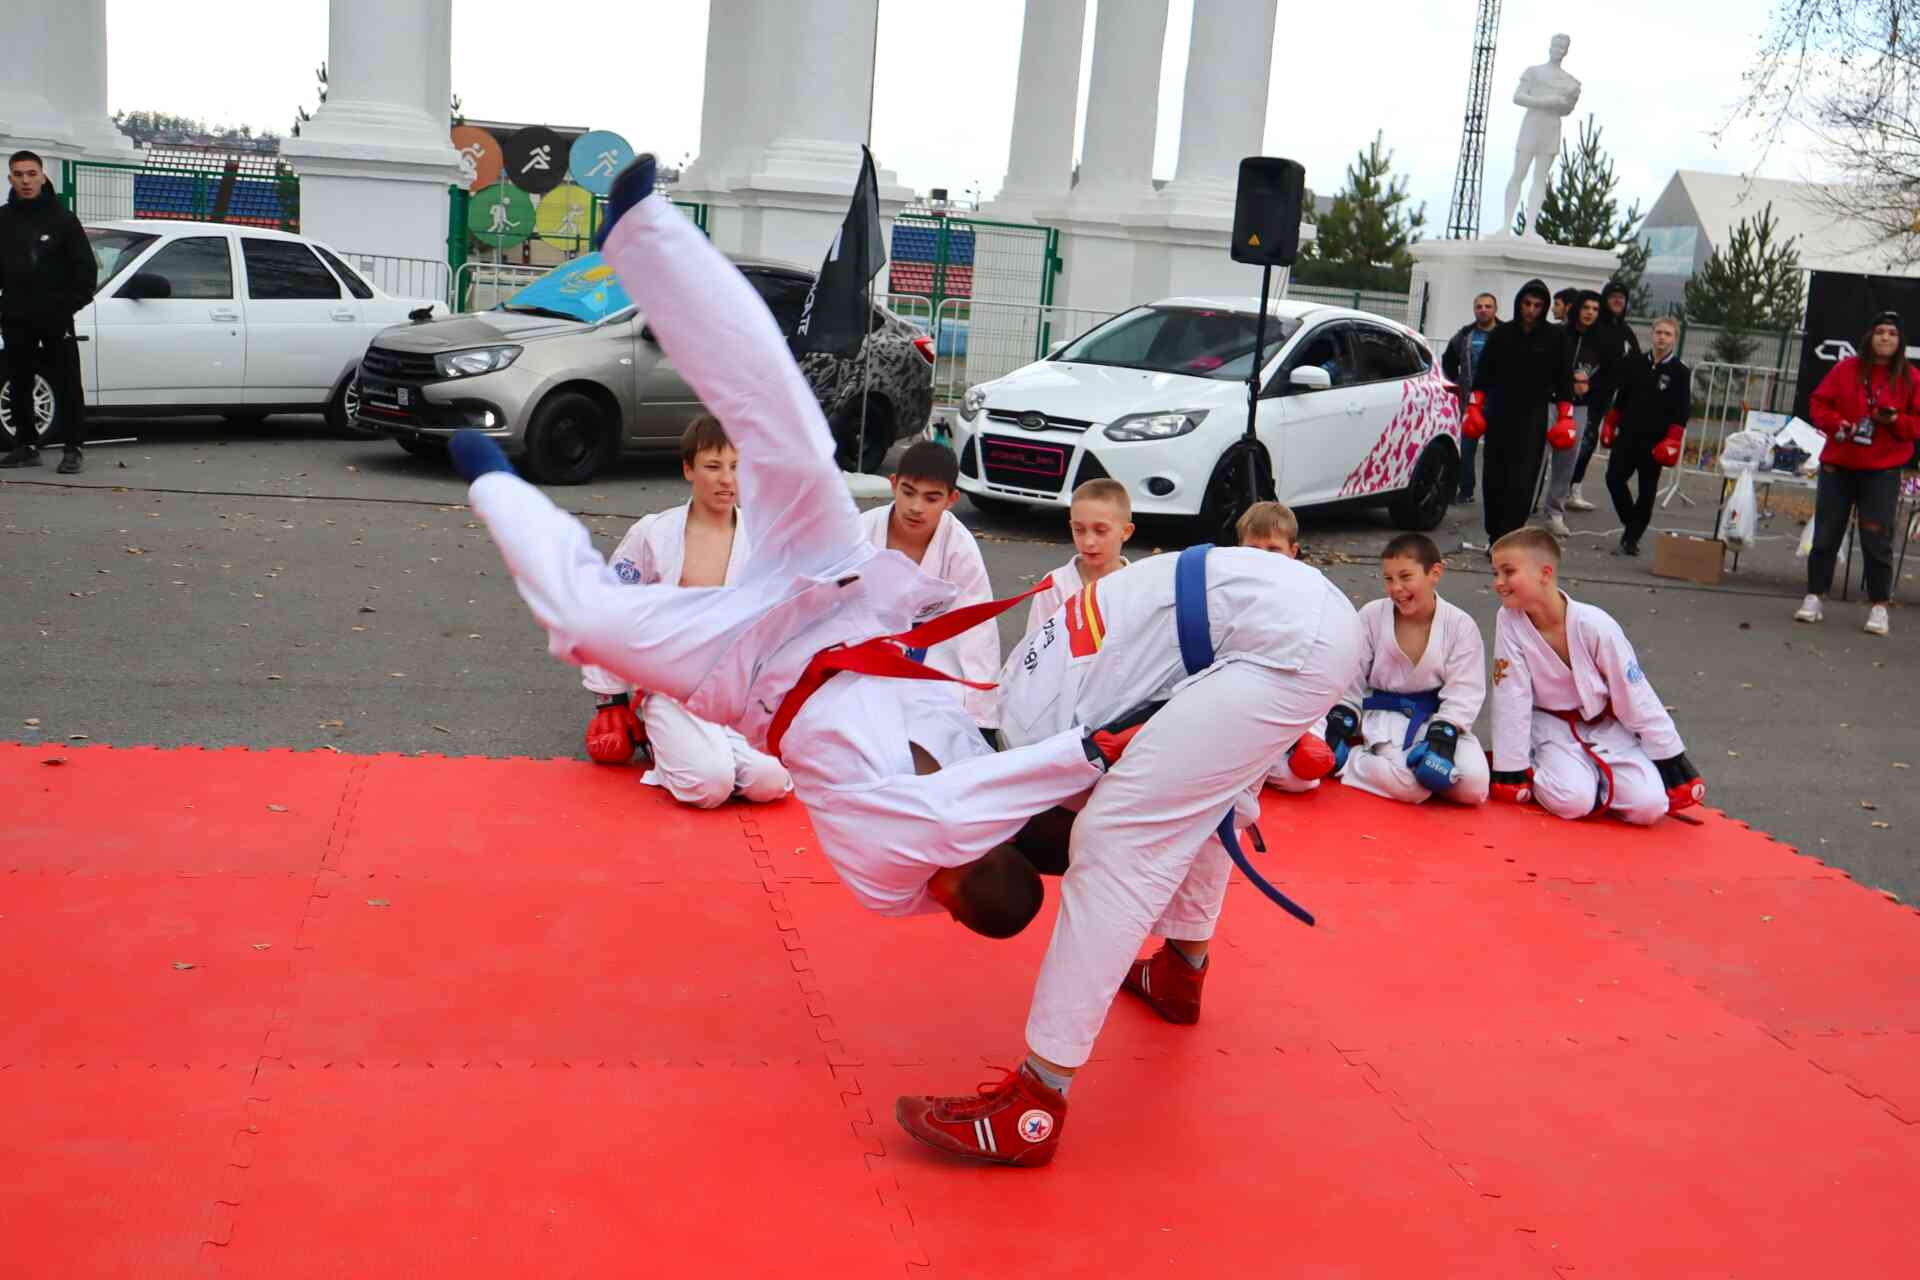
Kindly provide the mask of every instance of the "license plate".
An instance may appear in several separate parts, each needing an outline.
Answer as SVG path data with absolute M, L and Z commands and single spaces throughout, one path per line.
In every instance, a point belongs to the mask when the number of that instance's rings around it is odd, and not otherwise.
M 1041 479 L 1061 480 L 1066 476 L 1067 450 L 1055 446 L 1022 443 L 989 437 L 984 446 L 983 460 L 988 467 L 999 470 L 1019 473 Z
M 401 407 L 408 407 L 411 402 L 411 393 L 409 388 L 403 387 L 397 387 L 395 390 L 395 397 L 397 405 Z

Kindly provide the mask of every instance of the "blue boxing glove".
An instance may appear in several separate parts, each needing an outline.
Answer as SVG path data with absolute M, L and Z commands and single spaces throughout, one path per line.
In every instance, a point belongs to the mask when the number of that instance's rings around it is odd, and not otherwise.
M 652 193 L 655 187 L 656 159 L 651 153 L 643 153 L 617 175 L 609 191 L 604 218 L 592 241 L 595 251 L 601 250 L 612 228 L 625 213 Z
M 1435 720 L 1430 723 L 1426 739 L 1407 752 L 1406 763 L 1416 781 L 1430 792 L 1441 793 L 1453 787 L 1457 780 L 1457 770 L 1453 759 L 1457 745 L 1459 730 L 1450 723 Z
M 1353 744 L 1361 740 L 1359 715 L 1353 708 L 1342 704 L 1332 707 L 1327 715 L 1323 737 L 1333 753 L 1333 773 L 1337 775 L 1343 770 Z
M 496 442 L 477 430 L 464 429 L 455 433 L 449 443 L 449 454 L 454 467 L 462 477 L 471 483 L 482 475 L 497 471 L 514 474 L 506 456 Z

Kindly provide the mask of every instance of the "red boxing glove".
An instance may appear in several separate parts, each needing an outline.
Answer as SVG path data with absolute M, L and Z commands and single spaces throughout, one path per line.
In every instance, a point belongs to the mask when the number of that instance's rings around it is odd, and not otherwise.
M 1556 451 L 1571 448 L 1578 440 L 1579 432 L 1572 415 L 1573 407 L 1570 402 L 1560 402 L 1558 406 L 1558 416 L 1547 434 L 1547 441 Z
M 601 699 L 585 733 L 585 746 L 590 759 L 598 764 L 621 765 L 628 763 L 645 737 L 644 729 L 631 707 L 627 693 Z
M 1470 397 L 1469 404 L 1463 422 L 1463 434 L 1467 440 L 1480 440 L 1486 433 L 1487 425 L 1484 413 L 1485 391 L 1474 391 Z
M 1107 768 L 1118 762 L 1132 740 L 1165 702 L 1161 701 L 1142 704 L 1101 728 L 1087 735 L 1084 741 L 1090 760 L 1096 753 Z
M 1666 790 L 1670 814 L 1703 803 L 1706 793 L 1706 788 L 1703 780 L 1683 751 L 1672 757 L 1654 762 Z
M 1664 467 L 1677 465 L 1681 458 L 1686 426 L 1682 424 L 1672 425 L 1662 440 L 1652 449 L 1652 458 L 1659 465 Z
M 1618 409 L 1610 411 L 1603 417 L 1600 438 L 1601 446 L 1611 448 L 1616 437 L 1619 414 Z
M 1327 777 L 1335 768 L 1335 756 L 1333 750 L 1323 738 L 1313 733 L 1307 733 L 1300 738 L 1289 752 L 1287 758 L 1291 772 L 1302 781 L 1311 781 Z
M 1490 796 L 1494 799 L 1524 805 L 1532 799 L 1532 770 L 1528 769 L 1523 771 L 1513 771 L 1509 772 L 1495 771 L 1491 774 Z

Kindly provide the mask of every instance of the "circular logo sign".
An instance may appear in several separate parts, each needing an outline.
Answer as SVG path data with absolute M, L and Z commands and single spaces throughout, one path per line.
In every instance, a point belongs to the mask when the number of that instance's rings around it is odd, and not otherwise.
M 502 149 L 497 139 L 487 130 L 468 125 L 456 125 L 451 130 L 451 143 L 459 154 L 462 183 L 470 193 L 498 182 L 503 160 Z
M 1036 1108 L 1025 1112 L 1020 1116 L 1017 1127 L 1020 1137 L 1029 1143 L 1038 1143 L 1044 1141 L 1052 1134 L 1054 1127 L 1053 1117 L 1047 1111 Z
M 577 252 L 586 246 L 590 237 L 593 196 L 583 187 L 570 183 L 563 183 L 541 197 L 535 219 L 535 225 L 542 239 L 567 252 Z
M 514 247 L 527 240 L 535 229 L 535 210 L 531 198 L 523 191 L 515 187 L 497 184 L 474 194 L 469 201 L 468 228 L 480 243 L 496 250 Z
M 612 131 L 594 130 L 582 135 L 573 142 L 569 156 L 571 180 L 595 196 L 605 196 L 609 194 L 614 177 L 634 159 L 635 153 L 625 139 Z
M 502 141 L 506 179 L 528 193 L 544 194 L 560 184 L 565 178 L 569 161 L 567 142 L 554 130 L 541 126 L 529 126 L 513 133 Z

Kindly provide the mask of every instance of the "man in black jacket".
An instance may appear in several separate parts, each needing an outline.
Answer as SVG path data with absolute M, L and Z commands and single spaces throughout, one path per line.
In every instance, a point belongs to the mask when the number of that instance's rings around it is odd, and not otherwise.
M 1581 440 L 1579 449 L 1556 450 L 1550 460 L 1549 477 L 1544 503 L 1550 531 L 1563 540 L 1570 535 L 1564 517 L 1566 510 L 1585 511 L 1593 509 L 1577 492 L 1580 460 L 1591 453 L 1599 432 L 1600 420 L 1612 399 L 1611 379 L 1618 360 L 1618 337 L 1603 321 L 1601 296 L 1591 291 L 1581 291 L 1563 330 L 1570 373 L 1574 418 Z
M 1544 319 L 1551 299 L 1545 284 L 1536 278 L 1523 285 L 1515 297 L 1514 317 L 1498 326 L 1490 336 L 1475 374 L 1466 427 L 1467 433 L 1486 436 L 1482 453 L 1484 523 L 1491 542 L 1526 523 L 1539 473 L 1552 405 L 1569 401 L 1570 383 L 1563 330 Z
M 48 182 L 40 156 L 20 150 L 9 161 L 10 198 L 0 210 L 0 342 L 4 342 L 10 399 L 9 414 L 17 446 L 0 460 L 0 467 L 39 466 L 34 391 L 36 378 L 44 375 L 55 396 L 55 414 L 48 438 L 59 438 L 65 447 L 59 472 L 72 475 L 82 469 L 84 398 L 73 316 L 91 301 L 96 282 L 96 264 L 87 237 L 77 218 L 64 207 Z
M 1614 404 L 1617 415 L 1603 425 L 1603 441 L 1611 450 L 1605 481 L 1624 529 L 1616 555 L 1637 556 L 1639 542 L 1650 522 L 1662 467 L 1661 446 L 1677 460 L 1679 433 L 1683 433 L 1690 414 L 1691 370 L 1673 354 L 1679 327 L 1670 317 L 1654 321 L 1650 353 L 1625 357 L 1619 366 Z M 1640 482 L 1637 497 L 1629 491 L 1627 480 L 1636 474 Z
M 1473 321 L 1461 327 L 1452 337 L 1442 353 L 1442 374 L 1458 389 L 1461 413 L 1464 418 L 1473 384 L 1474 370 L 1487 340 L 1498 323 L 1497 300 L 1493 294 L 1482 292 L 1473 299 Z M 1462 448 L 1462 466 L 1456 502 L 1471 503 L 1474 495 L 1478 439 L 1465 439 Z
M 1578 456 L 1572 476 L 1571 492 L 1566 505 L 1569 511 L 1592 511 L 1593 505 L 1582 495 L 1582 484 L 1592 456 L 1598 443 L 1604 422 L 1618 419 L 1612 403 L 1613 387 L 1609 385 L 1590 394 L 1586 428 L 1583 433 Z M 1614 279 L 1601 291 L 1602 307 L 1599 323 L 1602 329 L 1610 332 L 1609 348 L 1620 361 L 1642 354 L 1639 341 L 1627 317 L 1630 295 L 1626 285 Z

